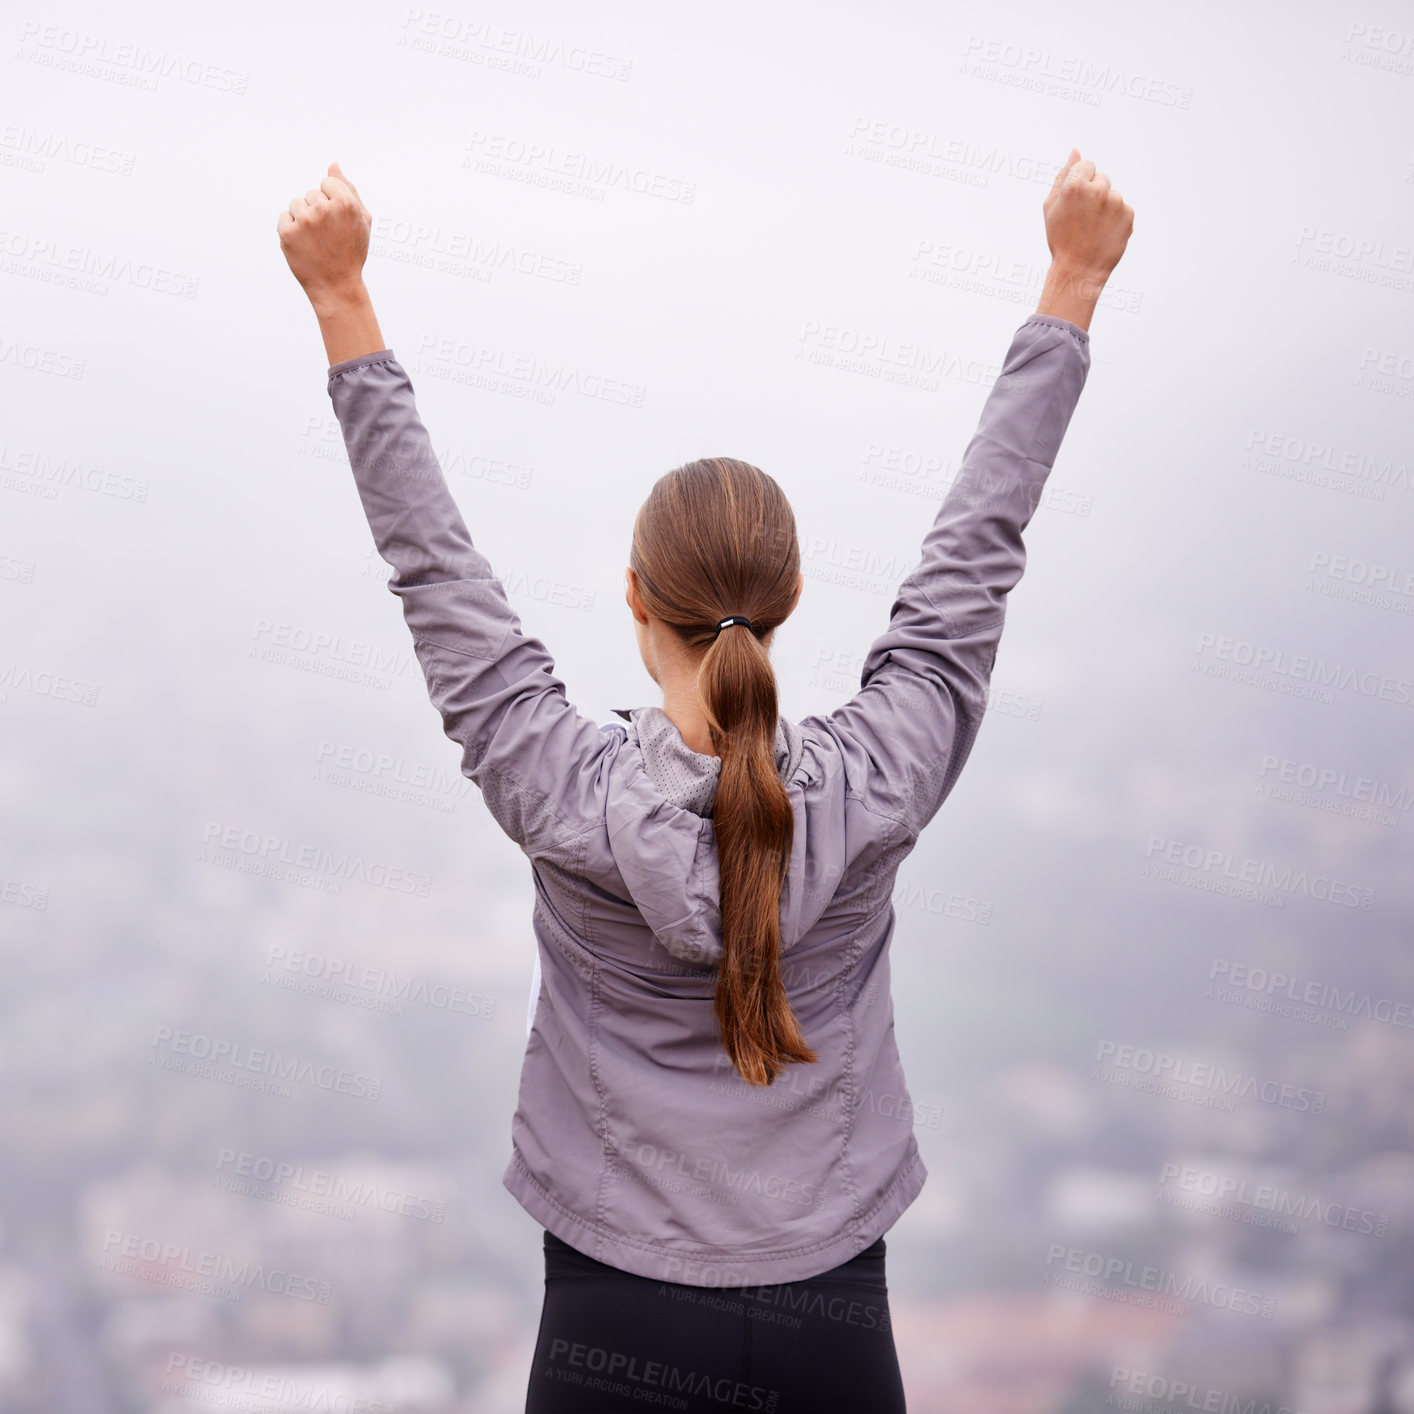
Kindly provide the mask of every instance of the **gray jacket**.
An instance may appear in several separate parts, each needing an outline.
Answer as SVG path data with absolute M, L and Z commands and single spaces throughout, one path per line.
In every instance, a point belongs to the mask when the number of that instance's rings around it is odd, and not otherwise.
M 523 1065 L 505 1186 L 538 1222 L 581 1252 L 634 1274 L 701 1287 L 742 1286 L 807 1279 L 851 1258 L 887 1231 L 926 1181 L 893 1032 L 889 963 L 895 871 L 955 785 L 982 720 L 1007 598 L 1025 568 L 1023 539 L 1089 371 L 1089 336 L 1069 320 L 1033 314 L 1016 330 L 960 469 L 864 663 L 859 692 L 832 712 L 778 723 L 775 754 L 795 812 L 793 852 L 781 902 L 782 966 L 790 1000 L 818 1063 L 792 1066 L 770 1087 L 750 1087 L 734 1071 L 719 1039 L 711 1007 L 720 943 L 719 882 L 711 807 L 720 761 L 691 752 L 660 708 L 615 709 L 623 720 L 602 726 L 571 705 L 543 642 L 527 634 L 457 510 L 416 409 L 411 380 L 390 349 L 330 366 L 327 385 L 376 547 L 395 572 L 387 586 L 399 599 L 434 706 L 493 816 L 530 859 L 540 983 Z

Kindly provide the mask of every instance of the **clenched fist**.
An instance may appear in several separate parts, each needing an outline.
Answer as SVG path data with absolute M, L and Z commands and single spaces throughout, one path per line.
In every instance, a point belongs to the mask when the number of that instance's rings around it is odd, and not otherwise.
M 344 176 L 337 162 L 331 162 L 328 175 L 303 196 L 297 196 L 278 214 L 277 227 L 282 250 L 291 270 L 311 301 L 358 287 L 361 282 L 361 272 L 367 256 L 372 218 L 353 184 Z
M 1123 255 L 1133 227 L 1134 213 L 1104 173 L 1096 171 L 1094 161 L 1080 159 L 1078 150 L 1072 149 L 1067 163 L 1058 172 L 1052 188 L 1043 203 L 1047 239 L 1053 260 L 1069 269 L 1081 272 L 1103 284 Z

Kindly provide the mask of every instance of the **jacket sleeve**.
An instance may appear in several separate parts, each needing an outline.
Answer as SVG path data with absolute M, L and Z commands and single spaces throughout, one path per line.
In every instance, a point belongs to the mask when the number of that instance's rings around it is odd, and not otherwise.
M 922 544 L 922 560 L 898 589 L 887 630 L 873 642 L 864 661 L 860 689 L 846 704 L 812 722 L 830 732 L 843 756 L 849 792 L 917 837 L 950 793 L 970 753 L 986 705 L 988 685 L 1005 617 L 1006 596 L 1022 576 L 1026 557 L 1022 536 L 1035 510 L 1088 374 L 1089 335 L 1069 320 L 1034 314 L 1017 329 L 957 476 Z
M 472 543 L 417 411 L 411 380 L 390 349 L 331 365 L 327 385 L 376 548 L 394 570 L 387 587 L 399 599 L 430 694 L 447 736 L 462 746 L 462 772 L 478 785 L 497 823 L 530 857 L 573 849 L 573 838 L 602 822 L 601 767 L 616 738 L 571 706 L 543 642 L 527 637 L 487 559 Z

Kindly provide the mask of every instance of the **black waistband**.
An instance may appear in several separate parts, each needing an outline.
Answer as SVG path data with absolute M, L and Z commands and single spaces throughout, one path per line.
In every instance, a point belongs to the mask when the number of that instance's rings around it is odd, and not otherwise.
M 544 1244 L 546 1277 L 595 1276 L 624 1283 L 651 1282 L 655 1286 L 665 1285 L 671 1287 L 683 1284 L 659 1281 L 619 1269 L 590 1257 L 546 1230 Z M 886 1242 L 882 1236 L 853 1257 L 833 1268 L 801 1281 L 774 1284 L 780 1286 L 800 1287 L 810 1284 L 860 1284 L 878 1288 L 885 1287 Z M 750 1291 L 761 1284 L 751 1283 L 741 1287 L 725 1287 L 721 1289 Z

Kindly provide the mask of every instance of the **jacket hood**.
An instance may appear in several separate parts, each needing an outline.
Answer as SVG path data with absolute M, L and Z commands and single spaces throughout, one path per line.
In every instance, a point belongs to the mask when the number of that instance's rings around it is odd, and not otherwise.
M 649 706 L 632 709 L 613 709 L 628 725 L 611 724 L 604 730 L 623 730 L 629 751 L 620 753 L 628 772 L 627 786 L 609 815 L 609 838 L 616 865 L 645 921 L 665 948 L 682 961 L 713 966 L 721 959 L 720 879 L 712 815 L 722 759 L 690 750 L 662 707 Z M 791 786 L 805 752 L 800 728 L 781 715 L 777 724 L 774 759 L 794 803 L 801 792 Z M 808 919 L 802 916 L 800 870 L 790 869 L 782 895 L 782 948 L 797 941 L 828 901 L 827 893 Z M 793 854 L 802 849 L 799 808 Z

